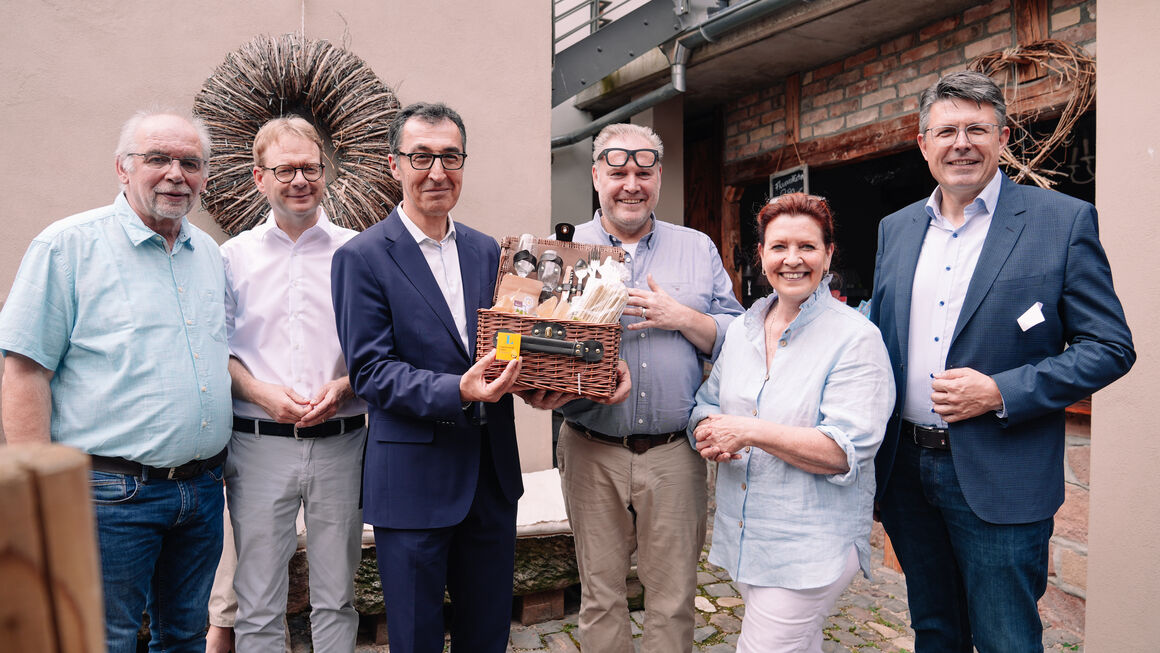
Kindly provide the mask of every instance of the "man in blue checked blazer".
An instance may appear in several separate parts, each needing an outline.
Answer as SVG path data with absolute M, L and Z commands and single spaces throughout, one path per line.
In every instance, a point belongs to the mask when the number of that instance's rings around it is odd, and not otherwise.
M 880 224 L 871 317 L 879 327 L 891 357 L 897 388 L 897 405 L 876 461 L 880 515 L 906 575 L 916 652 L 1013 653 L 1044 650 L 1037 602 L 1046 589 L 1049 541 L 1055 513 L 1064 500 L 1064 408 L 1126 374 L 1135 359 L 1131 335 L 1113 285 L 1108 261 L 1098 238 L 1096 211 L 1093 205 L 1050 191 L 1015 184 L 998 170 L 998 158 L 1009 137 L 1002 91 L 984 74 L 959 71 L 941 79 L 921 96 L 918 144 L 938 185 L 930 197 L 886 217 Z

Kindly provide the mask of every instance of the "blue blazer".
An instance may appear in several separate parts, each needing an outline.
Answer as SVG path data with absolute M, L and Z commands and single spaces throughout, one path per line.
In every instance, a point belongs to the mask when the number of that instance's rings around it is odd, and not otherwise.
M 400 529 L 430 529 L 456 525 L 467 515 L 475 493 L 481 458 L 481 429 L 462 408 L 459 392 L 459 378 L 473 363 L 478 308 L 491 307 L 500 252 L 496 240 L 461 224 L 455 225 L 470 346 L 465 350 L 444 297 L 416 241 L 405 228 L 396 210 L 385 219 L 349 241 L 335 253 L 332 265 L 332 288 L 338 333 L 354 392 L 369 404 L 369 428 L 363 474 L 363 520 L 375 526 Z M 505 497 L 515 504 L 523 490 L 510 394 L 498 402 L 486 405 L 487 432 L 496 474 Z
M 1108 260 L 1099 241 L 1096 211 L 1091 204 L 1051 191 L 1015 184 L 1004 176 L 993 218 L 948 349 L 946 368 L 970 367 L 992 377 L 1003 395 L 1007 416 L 1002 420 L 992 412 L 950 425 L 951 453 L 963 494 L 974 512 L 985 521 L 1002 524 L 1034 522 L 1052 516 L 1064 500 L 1064 408 L 1124 375 L 1135 360 L 1131 335 L 1114 289 Z M 879 326 L 893 365 L 898 400 L 876 461 L 878 499 L 888 485 L 898 443 L 901 409 L 905 392 L 912 281 L 929 220 L 923 199 L 883 219 L 878 230 L 878 250 L 870 318 Z M 1045 321 L 1023 332 L 1015 320 L 1039 301 Z

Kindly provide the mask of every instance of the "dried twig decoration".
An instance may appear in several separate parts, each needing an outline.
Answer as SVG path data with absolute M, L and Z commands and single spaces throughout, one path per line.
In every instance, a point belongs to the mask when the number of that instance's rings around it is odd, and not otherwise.
M 227 233 L 234 235 L 259 223 L 265 216 L 267 203 L 252 181 L 252 141 L 260 127 L 270 119 L 289 114 L 299 114 L 320 128 L 326 148 L 328 188 L 321 205 L 334 222 L 361 231 L 387 216 L 401 197 L 399 183 L 390 176 L 388 161 L 388 125 L 400 106 L 393 92 L 373 72 L 362 59 L 325 41 L 307 40 L 295 33 L 276 37 L 262 35 L 228 55 L 194 99 L 194 112 L 207 123 L 213 142 L 209 181 L 201 203 Z
M 1055 77 L 1057 88 L 1069 87 L 1073 90 L 1053 132 L 1048 137 L 1036 137 L 1026 128 L 1039 117 L 1037 112 L 1029 115 L 1018 116 L 1008 113 L 1008 121 L 1012 129 L 1011 141 L 1001 154 L 1001 162 L 1008 168 L 1017 171 L 1012 178 L 1017 184 L 1027 178 L 1042 188 L 1049 188 L 1055 183 L 1051 178 L 1067 173 L 1048 167 L 1050 157 L 1059 146 L 1067 142 L 1078 120 L 1091 106 L 1095 98 L 1095 62 L 1082 48 L 1069 42 L 1054 40 L 1044 40 L 980 56 L 969 63 L 969 68 L 994 78 L 1002 74 L 1006 80 L 995 80 L 1004 86 L 1008 107 L 1014 104 L 1019 94 L 1017 67 L 1036 63 Z

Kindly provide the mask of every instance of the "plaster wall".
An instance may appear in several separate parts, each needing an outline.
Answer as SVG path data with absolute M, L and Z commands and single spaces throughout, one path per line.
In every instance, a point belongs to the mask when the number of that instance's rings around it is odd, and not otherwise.
M 404 103 L 440 99 L 458 110 L 466 122 L 470 155 L 463 193 L 453 217 L 497 237 L 525 232 L 546 233 L 550 225 L 549 112 L 528 109 L 550 105 L 550 4 L 522 3 L 518 10 L 502 0 L 404 2 L 400 1 L 212 0 L 183 5 L 137 1 L 94 0 L 82 3 L 35 0 L 0 3 L 0 137 L 5 149 L 0 162 L 0 215 L 4 216 L 0 240 L 0 302 L 6 297 L 28 241 L 51 222 L 83 210 L 111 203 L 118 190 L 112 156 L 120 124 L 136 109 L 155 103 L 188 110 L 201 85 L 227 55 L 258 34 L 298 32 L 342 45 L 365 61 Z M 550 416 L 517 405 L 525 471 L 550 466 Z M 226 237 L 207 214 L 199 212 L 190 219 L 221 241 Z
M 1160 124 L 1155 119 L 1155 108 L 1160 102 L 1160 83 L 1144 62 L 1154 49 L 1155 35 L 1160 29 L 1160 5 L 1152 2 L 1100 2 L 1097 31 L 1100 45 L 1097 66 L 1097 206 L 1101 220 L 1101 237 L 1110 258 L 1117 291 L 1131 326 L 1138 359 L 1128 375 L 1093 397 L 1086 648 L 1091 651 L 1155 651 L 1160 630 L 1154 609 L 1160 602 L 1160 504 L 1154 487 L 1160 460 L 1160 441 L 1156 436 L 1155 398 L 1160 394 L 1160 333 L 1155 326 L 1160 310 L 1155 252 L 1160 246 L 1160 198 L 1155 191 L 1160 182 Z

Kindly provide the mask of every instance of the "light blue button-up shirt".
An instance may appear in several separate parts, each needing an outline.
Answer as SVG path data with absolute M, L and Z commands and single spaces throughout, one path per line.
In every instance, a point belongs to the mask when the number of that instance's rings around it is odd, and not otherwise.
M 689 429 L 691 442 L 694 426 L 709 415 L 719 413 L 757 418 L 788 426 L 817 428 L 845 451 L 849 472 L 827 475 L 808 473 L 756 447 L 742 449 L 740 459 L 718 464 L 716 491 L 716 511 L 709 561 L 726 569 L 733 579 L 750 585 L 793 589 L 818 588 L 834 582 L 841 574 L 851 546 L 856 546 L 862 571 L 869 575 L 869 539 L 875 483 L 874 459 L 894 404 L 895 390 L 888 355 L 878 329 L 861 314 L 831 296 L 825 279 L 777 341 L 779 348 L 767 373 L 764 320 L 775 295 L 760 300 L 729 327 L 724 346 L 708 380 L 698 391 Z
M 625 257 L 630 276 L 626 283 L 627 287 L 650 290 L 646 277 L 651 274 L 660 287 L 682 304 L 714 318 L 717 329 L 712 356 L 705 356 L 679 332 L 654 328 L 637 331 L 622 330 L 620 356 L 629 365 L 632 381 L 632 395 L 620 405 L 602 405 L 584 399 L 572 402 L 561 409 L 565 417 L 595 431 L 617 436 L 666 433 L 685 429 L 693 406 L 693 397 L 704 376 L 704 360 L 715 358 L 721 347 L 727 326 L 744 311 L 732 292 L 732 282 L 724 269 L 716 246 L 708 236 L 698 231 L 651 218 L 654 226 L 639 242 L 634 255 Z M 622 242 L 604 230 L 598 210 L 592 221 L 576 227 L 574 242 L 619 247 Z M 635 316 L 622 316 L 622 326 L 643 320 Z
M 52 396 L 51 439 L 92 454 L 125 458 L 153 466 L 171 466 L 214 456 L 224 448 L 231 434 L 231 401 L 224 310 L 224 268 L 215 241 L 185 220 L 171 252 L 162 236 L 145 226 L 121 193 L 113 204 L 54 222 L 31 242 L 0 316 L 0 351 L 23 354 L 54 373 L 50 385 Z

